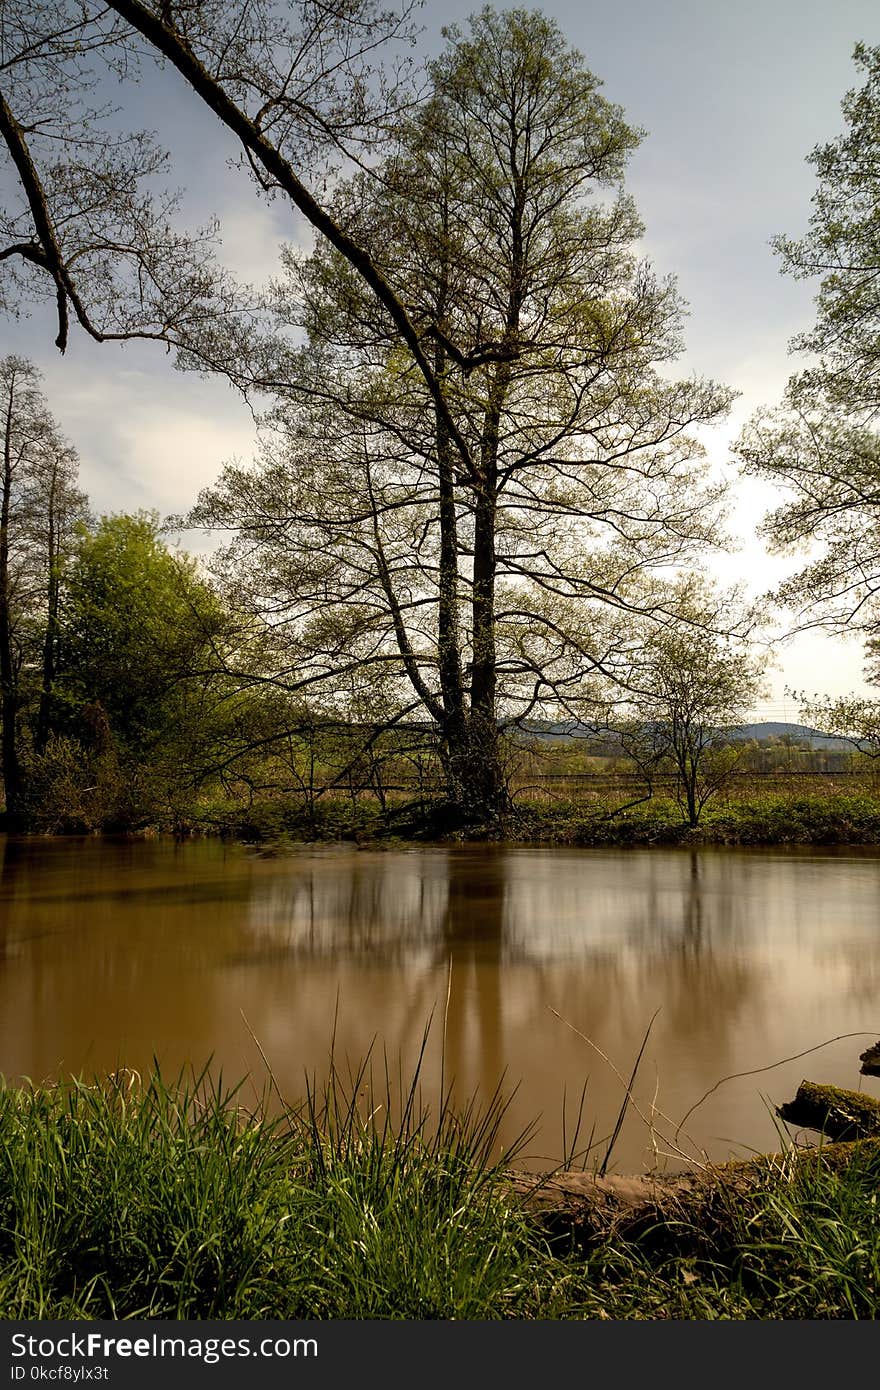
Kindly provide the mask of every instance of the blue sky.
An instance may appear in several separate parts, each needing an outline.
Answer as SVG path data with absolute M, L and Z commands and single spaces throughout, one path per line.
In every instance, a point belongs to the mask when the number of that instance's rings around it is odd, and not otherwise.
M 741 393 L 728 426 L 706 440 L 718 469 L 730 469 L 729 444 L 754 409 L 775 403 L 796 363 L 786 352 L 789 338 L 812 321 L 815 285 L 781 276 L 768 242 L 775 233 L 801 234 L 806 228 L 815 181 L 806 154 L 842 129 L 841 97 L 858 80 L 851 56 L 855 42 L 880 43 L 880 13 L 875 1 L 755 0 L 619 0 L 612 5 L 544 3 L 604 85 L 604 91 L 647 136 L 631 163 L 627 183 L 646 225 L 644 249 L 662 274 L 673 273 L 691 310 L 681 370 L 723 380 Z M 2 350 L 24 352 L 42 368 L 52 410 L 81 454 L 83 483 L 97 511 L 154 507 L 163 513 L 186 510 L 225 459 L 250 455 L 254 432 L 248 411 L 226 384 L 178 373 L 160 347 L 96 345 L 77 333 L 63 359 L 51 345 L 55 330 L 48 310 L 23 323 L 3 325 Z M 178 151 L 174 180 L 184 187 L 188 222 L 219 214 L 227 263 L 245 277 L 264 279 L 273 272 L 279 243 L 307 235 L 299 220 L 283 205 L 261 206 L 243 174 L 226 167 L 235 146 L 171 72 L 121 94 L 134 122 L 157 127 L 161 138 Z M 832 694 L 862 687 L 859 645 L 805 635 L 781 647 L 770 694 L 756 714 L 796 718 L 797 704 L 783 697 L 784 687 Z M 754 529 L 778 495 L 762 484 L 740 482 L 736 488 L 735 527 L 742 535 L 742 550 L 712 565 L 723 581 L 742 580 L 756 594 L 798 566 L 797 559 L 768 557 Z M 442 24 L 466 19 L 474 4 L 428 2 L 422 12 L 424 52 L 437 50 Z

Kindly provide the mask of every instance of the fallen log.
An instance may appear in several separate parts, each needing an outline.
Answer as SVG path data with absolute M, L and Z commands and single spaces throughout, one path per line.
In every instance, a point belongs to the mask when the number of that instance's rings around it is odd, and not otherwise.
M 880 1135 L 880 1101 L 864 1094 L 830 1085 L 825 1085 L 803 1080 L 799 1086 L 794 1100 L 777 1107 L 776 1114 L 789 1124 L 820 1132 L 833 1141 L 866 1138 Z
M 657 1248 L 683 1249 L 692 1240 L 698 1244 L 711 1232 L 728 1228 L 731 1209 L 746 1210 L 770 1185 L 795 1180 L 799 1172 L 819 1167 L 830 1172 L 841 1172 L 862 1157 L 875 1154 L 880 1146 L 880 1135 L 869 1138 L 814 1147 L 793 1147 L 783 1153 L 766 1153 L 693 1168 L 677 1173 L 601 1177 L 588 1172 L 559 1172 L 545 1175 L 513 1172 L 508 1174 L 512 1192 L 530 1215 L 551 1236 L 573 1237 L 587 1249 L 603 1242 L 646 1240 Z
M 860 1068 L 861 1074 L 867 1075 L 880 1076 L 880 1041 L 866 1049 L 860 1056 L 860 1060 L 862 1064 Z

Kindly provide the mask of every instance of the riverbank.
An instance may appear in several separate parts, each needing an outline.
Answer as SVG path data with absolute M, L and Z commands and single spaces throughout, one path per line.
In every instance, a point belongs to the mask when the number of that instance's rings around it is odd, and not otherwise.
M 586 813 L 575 807 L 543 814 L 524 814 L 521 835 L 543 835 L 545 818 L 549 823 L 552 842 L 586 846 L 619 845 L 721 845 L 738 846 L 880 844 L 880 797 L 866 792 L 798 795 L 758 792 L 707 807 L 695 828 L 685 823 L 674 801 L 658 798 L 610 815 L 604 811 Z
M 416 1084 L 384 1105 L 363 1102 L 364 1072 L 344 1089 L 338 1081 L 270 1120 L 263 1106 L 246 1107 L 242 1091 L 224 1092 L 202 1078 L 189 1085 L 123 1073 L 101 1084 L 0 1091 L 0 1317 L 7 1319 L 153 1318 L 666 1319 L 874 1318 L 880 1293 L 880 1145 L 866 1141 L 807 1155 L 795 1150 L 746 1165 L 726 1165 L 658 1183 L 638 1202 L 585 1176 L 511 1179 L 515 1151 L 498 1155 L 497 1138 L 505 1104 L 497 1097 L 485 1110 L 443 1111 L 433 1120 L 416 1105 Z M 387 1121 L 394 1099 L 399 1119 Z
M 764 789 L 758 778 L 706 804 L 696 826 L 689 824 L 674 796 L 660 795 L 627 800 L 627 791 L 607 789 L 579 799 L 516 797 L 508 812 L 485 824 L 465 823 L 456 809 L 438 799 L 379 799 L 370 795 L 344 796 L 330 793 L 311 803 L 281 794 L 241 804 L 231 800 L 198 802 L 185 812 L 175 807 L 146 825 L 88 824 L 75 820 L 37 818 L 15 825 L 14 834 L 65 835 L 101 834 L 143 836 L 172 835 L 179 839 L 195 836 L 228 838 L 262 846 L 277 853 L 290 844 L 353 841 L 360 844 L 391 845 L 472 841 L 593 847 L 668 846 L 880 845 L 880 789 L 872 778 L 847 788 L 832 780 L 817 789 L 816 779 L 797 779 L 804 787 Z M 13 833 L 0 811 L 0 832 Z
M 880 845 L 880 795 L 868 790 L 804 794 L 754 792 L 707 806 L 696 828 L 687 824 L 673 798 L 656 797 L 627 806 L 610 799 L 589 802 L 519 803 L 511 813 L 484 825 L 460 826 L 441 803 L 410 803 L 383 811 L 369 802 L 326 802 L 319 814 L 304 815 L 297 806 L 275 803 L 250 808 L 246 815 L 230 814 L 214 822 L 216 832 L 264 846 L 269 852 L 280 852 L 291 843 L 351 840 L 376 845 L 429 842 L 502 841 L 509 843 L 593 847 L 701 846 Z

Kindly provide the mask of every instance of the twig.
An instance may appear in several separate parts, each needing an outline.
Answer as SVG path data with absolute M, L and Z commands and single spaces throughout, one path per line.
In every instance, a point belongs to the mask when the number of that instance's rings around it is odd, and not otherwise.
M 796 1054 L 782 1059 L 766 1066 L 727 1075 L 714 1084 L 685 1114 L 677 1126 L 674 1137 L 676 1141 L 681 1130 L 688 1118 L 722 1085 L 728 1081 L 767 1072 L 787 1063 L 801 1058 L 840 1040 L 873 1035 L 877 1029 L 867 1032 L 862 1030 L 835 1036 L 821 1043 Z
M 278 1098 L 282 1108 L 282 1113 L 288 1113 L 289 1107 L 280 1091 L 270 1063 L 260 1042 L 248 1021 L 243 1009 L 239 1009 L 241 1016 L 267 1070 L 271 1086 Z
M 450 952 L 448 971 L 447 991 L 444 1011 L 441 1053 L 440 1092 L 440 1105 L 443 1105 L 445 1090 L 445 1065 L 447 1038 L 447 1028 L 452 986 L 453 958 Z
M 599 1170 L 599 1177 L 605 1176 L 609 1160 L 616 1141 L 622 1127 L 639 1066 L 655 1020 L 660 1011 L 659 1006 L 652 1016 L 647 1027 L 641 1046 L 637 1055 L 617 1120 Z M 653 1125 L 651 1131 L 653 1136 Z
M 659 1071 L 655 1063 L 655 1087 L 651 1102 L 651 1124 L 650 1133 L 652 1149 L 654 1156 L 654 1166 L 656 1169 L 659 1152 L 656 1139 L 656 1133 L 654 1125 L 654 1116 L 658 1113 L 657 1100 L 660 1088 Z
M 588 1036 L 578 1029 L 554 1009 L 548 1006 L 550 1012 L 592 1048 L 611 1068 L 629 1094 L 629 1098 L 634 1108 L 642 1121 L 650 1131 L 652 1127 L 652 1123 L 644 1114 L 632 1095 L 623 1077 L 613 1062 Z M 682 1150 L 671 1140 L 664 1138 L 666 1142 L 676 1149 L 676 1155 L 690 1164 L 694 1164 L 701 1169 L 706 1170 L 706 1164 L 700 1162 Z M 659 1112 L 671 1125 L 672 1121 L 663 1112 Z

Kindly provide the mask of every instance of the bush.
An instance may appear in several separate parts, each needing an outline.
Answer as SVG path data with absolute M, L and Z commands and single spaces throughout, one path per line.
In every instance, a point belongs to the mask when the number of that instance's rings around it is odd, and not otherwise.
M 51 735 L 42 754 L 32 753 L 25 763 L 25 818 L 29 828 L 48 833 L 88 833 L 110 827 L 125 816 L 124 809 L 131 801 L 131 784 L 124 776 L 112 745 L 97 752 L 87 750 L 77 739 L 59 735 Z

